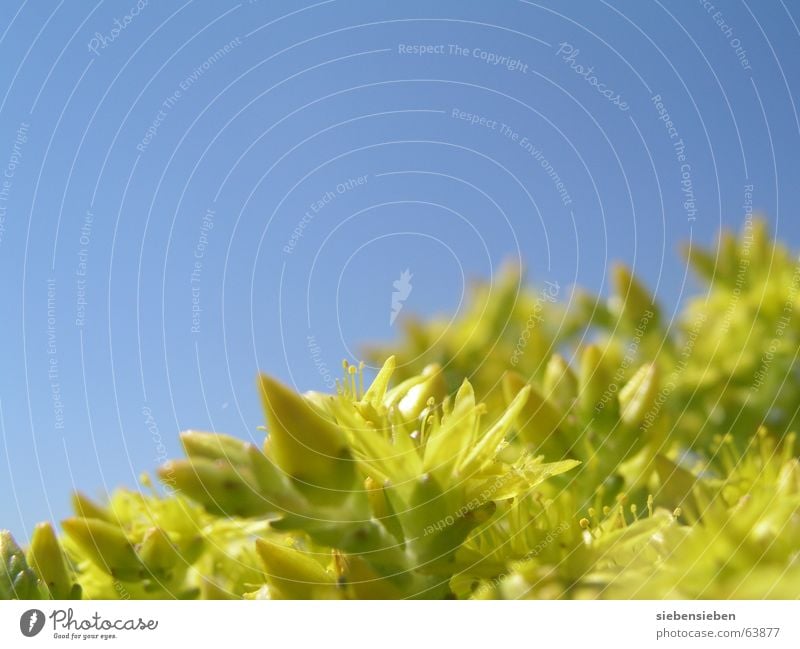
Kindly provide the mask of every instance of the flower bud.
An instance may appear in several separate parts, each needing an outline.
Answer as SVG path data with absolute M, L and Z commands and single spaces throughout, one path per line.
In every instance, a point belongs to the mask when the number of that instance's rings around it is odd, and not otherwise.
M 545 392 L 544 396 L 549 400 L 553 401 L 564 407 L 569 407 L 577 396 L 578 388 L 577 380 L 568 363 L 560 354 L 554 354 L 550 359 L 546 368 L 543 380 L 543 385 Z
M 170 580 L 175 576 L 175 572 L 182 573 L 198 558 L 203 545 L 202 538 L 198 536 L 190 541 L 184 548 L 179 548 L 177 544 L 173 542 L 164 530 L 154 527 L 146 531 L 143 539 L 137 547 L 137 553 L 148 574 L 159 581 Z
M 394 536 L 401 542 L 405 539 L 402 528 L 396 515 L 386 495 L 384 487 L 379 484 L 372 478 L 368 477 L 365 481 L 365 487 L 371 510 L 374 517 L 378 521 Z
M 524 442 L 538 448 L 543 444 L 552 444 L 556 436 L 560 435 L 559 428 L 562 418 L 559 412 L 541 393 L 535 386 L 527 384 L 523 377 L 515 372 L 507 372 L 503 378 L 503 388 L 506 402 L 510 404 L 517 395 L 527 387 L 529 391 L 527 399 L 522 407 L 517 421 L 520 437 Z
M 95 518 L 108 521 L 110 520 L 109 513 L 107 509 L 96 503 L 80 492 L 77 491 L 72 493 L 72 507 L 75 513 L 78 517 L 89 518 Z
M 681 254 L 688 262 L 696 273 L 703 278 L 710 281 L 725 281 L 731 278 L 723 276 L 718 276 L 717 269 L 716 259 L 715 255 L 693 243 L 688 245 L 688 243 L 681 246 Z
M 611 390 L 612 378 L 605 365 L 602 351 L 595 345 L 588 345 L 582 352 L 579 377 L 579 404 L 581 413 L 585 420 L 590 420 L 602 413 L 610 411 L 611 415 L 615 414 L 617 401 Z
M 249 444 L 248 455 L 253 475 L 257 486 L 264 499 L 269 502 L 271 509 L 275 511 L 287 509 L 291 511 L 297 511 L 300 506 L 299 501 L 301 497 L 295 490 L 284 471 L 279 467 L 257 447 Z
M 329 572 L 311 555 L 302 551 L 264 539 L 257 539 L 256 546 L 258 553 L 266 569 L 268 583 L 276 590 L 278 595 L 288 599 L 315 599 L 326 594 L 331 595 L 336 587 L 336 581 L 333 575 Z
M 190 458 L 203 458 L 213 460 L 222 459 L 234 465 L 247 465 L 249 460 L 247 451 L 249 444 L 241 440 L 228 435 L 192 430 L 186 430 L 179 435 L 186 454 Z
M 132 546 L 122 529 L 112 524 L 98 519 L 78 518 L 70 518 L 62 521 L 62 526 L 69 539 L 77 545 L 83 553 L 87 557 L 95 564 L 110 575 L 123 581 L 132 581 L 140 578 L 142 571 L 142 566 Z
M 49 523 L 40 523 L 35 527 L 28 553 L 29 563 L 38 575 L 44 587 L 52 599 L 69 599 L 72 590 L 73 582 L 68 572 L 63 551 L 52 527 Z
M 404 598 L 404 591 L 398 588 L 391 579 L 382 576 L 371 568 L 368 562 L 358 556 L 348 556 L 347 561 L 347 568 L 343 575 L 351 595 L 356 599 L 383 600 L 395 600 Z
M 0 599 L 39 599 L 40 595 L 37 586 L 36 574 L 28 565 L 23 552 L 15 542 L 10 532 L 0 529 Z
M 619 317 L 632 327 L 641 326 L 642 322 L 652 320 L 655 324 L 658 320 L 658 310 L 651 294 L 639 280 L 634 276 L 629 268 L 622 264 L 616 264 L 612 270 L 612 277 L 615 288 L 615 294 L 613 300 L 614 307 Z
M 163 481 L 192 499 L 202 504 L 208 511 L 222 515 L 247 517 L 266 514 L 275 510 L 267 498 L 261 495 L 251 470 L 247 467 L 235 467 L 223 460 L 210 460 L 202 458 L 171 461 L 158 468 L 158 475 Z
M 631 427 L 637 427 L 641 424 L 648 412 L 654 405 L 659 389 L 658 370 L 656 364 L 647 364 L 640 367 L 637 371 L 619 392 L 620 418 L 627 425 Z
M 356 480 L 355 467 L 344 431 L 332 421 L 326 418 L 299 395 L 269 376 L 262 375 L 260 383 L 263 404 L 266 411 L 269 428 L 268 446 L 269 453 L 278 465 L 294 480 L 296 488 L 311 501 L 321 504 L 336 504 L 347 496 L 344 492 L 353 488 Z

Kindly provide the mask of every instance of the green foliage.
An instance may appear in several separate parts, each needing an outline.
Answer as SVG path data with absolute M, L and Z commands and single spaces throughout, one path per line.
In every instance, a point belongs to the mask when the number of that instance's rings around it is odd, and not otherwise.
M 262 448 L 222 434 L 189 431 L 180 435 L 186 456 L 158 468 L 163 490 L 144 479 L 141 491 L 118 489 L 104 505 L 75 494 L 75 516 L 63 522 L 60 540 L 47 523 L 37 527 L 26 555 L 6 532 L 0 534 L 0 597 L 7 598 L 568 598 L 788 598 L 800 592 L 800 470 L 793 432 L 800 408 L 798 373 L 800 265 L 787 249 L 769 240 L 763 223 L 748 221 L 740 238 L 723 232 L 717 249 L 685 251 L 704 288 L 677 316 L 667 316 L 640 282 L 623 265 L 612 269 L 613 291 L 607 300 L 579 293 L 565 307 L 557 286 L 528 287 L 517 267 L 506 267 L 493 282 L 475 285 L 470 303 L 459 319 L 407 320 L 400 343 L 366 352 L 381 369 L 367 388 L 363 368 L 346 364 L 336 394 L 298 393 L 265 375 L 258 380 L 268 431 Z

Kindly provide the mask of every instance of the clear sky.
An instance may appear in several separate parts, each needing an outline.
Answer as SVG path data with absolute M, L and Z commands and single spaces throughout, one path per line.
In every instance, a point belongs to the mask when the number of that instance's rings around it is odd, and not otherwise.
M 186 428 L 220 430 L 261 441 L 261 417 L 254 380 L 259 368 L 305 389 L 324 389 L 344 358 L 357 360 L 360 341 L 392 339 L 400 321 L 392 318 L 394 281 L 406 287 L 402 310 L 425 313 L 457 311 L 468 277 L 489 276 L 505 258 L 523 258 L 533 279 L 606 291 L 608 262 L 617 258 L 629 262 L 668 306 L 677 305 L 688 288 L 676 245 L 687 239 L 709 243 L 721 225 L 739 225 L 749 204 L 767 215 L 780 236 L 799 247 L 800 133 L 798 86 L 800 79 L 800 3 L 793 1 L 593 1 L 559 2 L 433 0 L 221 1 L 128 0 L 89 2 L 3 0 L 0 14 L 0 279 L 2 286 L 0 401 L 0 523 L 25 540 L 35 521 L 64 517 L 73 486 L 99 498 L 116 485 L 135 485 L 139 473 L 180 452 L 176 432 Z

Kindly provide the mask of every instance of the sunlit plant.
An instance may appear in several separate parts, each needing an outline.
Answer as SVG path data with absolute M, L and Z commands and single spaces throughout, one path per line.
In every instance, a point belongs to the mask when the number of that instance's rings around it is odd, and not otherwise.
M 263 446 L 221 434 L 191 431 L 180 434 L 185 456 L 159 467 L 160 489 L 145 475 L 139 490 L 119 489 L 103 504 L 74 494 L 74 516 L 62 522 L 60 537 L 48 522 L 37 526 L 26 551 L 6 532 L 0 532 L 0 598 L 334 598 L 787 598 L 800 593 L 800 474 L 794 430 L 800 408 L 798 375 L 800 266 L 796 257 L 768 237 L 763 222 L 749 220 L 739 238 L 723 232 L 715 250 L 689 249 L 686 257 L 706 288 L 677 315 L 669 317 L 625 266 L 613 268 L 613 293 L 606 300 L 580 293 L 566 307 L 551 286 L 528 286 L 515 266 L 474 287 L 471 303 L 457 321 L 406 319 L 399 343 L 366 351 L 378 370 L 371 381 L 362 366 L 345 365 L 335 393 L 299 393 L 266 375 L 257 382 L 267 417 Z

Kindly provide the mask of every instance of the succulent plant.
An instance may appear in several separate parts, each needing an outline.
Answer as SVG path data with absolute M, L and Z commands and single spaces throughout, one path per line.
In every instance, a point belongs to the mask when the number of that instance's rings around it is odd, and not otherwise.
M 612 295 L 606 299 L 581 294 L 567 306 L 556 302 L 557 288 L 528 286 L 519 267 L 509 266 L 492 282 L 478 283 L 464 315 L 452 322 L 407 320 L 401 342 L 366 351 L 379 368 L 370 382 L 364 367 L 345 364 L 335 393 L 299 393 L 266 375 L 258 379 L 268 429 L 262 447 L 222 434 L 188 430 L 180 435 L 186 456 L 159 467 L 160 489 L 144 475 L 139 489 L 118 489 L 105 504 L 74 494 L 75 516 L 64 521 L 60 538 L 48 523 L 37 526 L 25 553 L 6 532 L 0 533 L 0 598 L 333 598 L 795 598 L 800 588 L 800 474 L 794 430 L 800 408 L 798 373 L 800 264 L 785 247 L 770 240 L 763 222 L 750 220 L 739 238 L 723 232 L 716 250 L 687 249 L 687 258 L 705 285 L 705 292 L 688 301 L 680 318 L 670 325 L 644 285 L 624 266 L 614 267 Z

